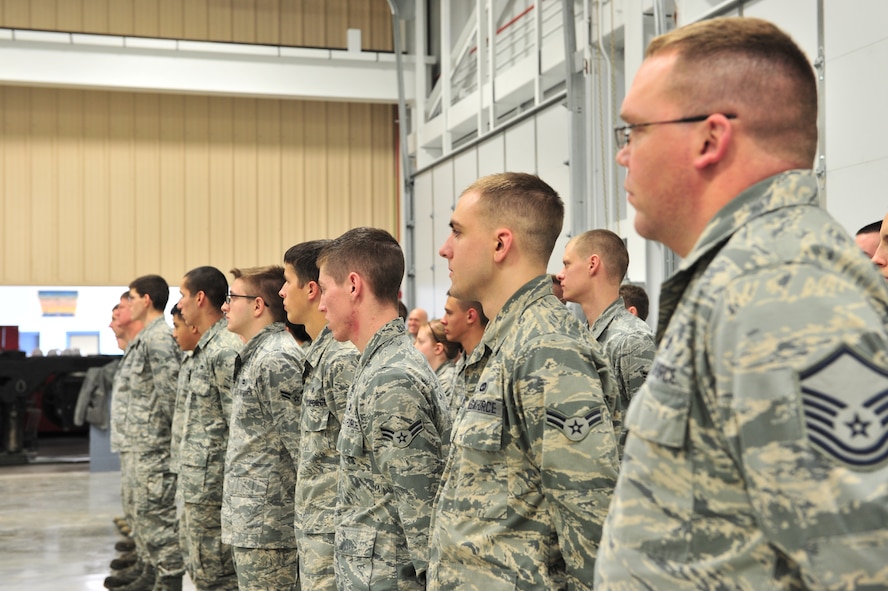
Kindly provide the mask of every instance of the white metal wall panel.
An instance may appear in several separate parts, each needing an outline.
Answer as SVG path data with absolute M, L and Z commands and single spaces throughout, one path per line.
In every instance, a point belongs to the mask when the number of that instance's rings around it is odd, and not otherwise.
M 434 241 L 433 224 L 434 198 L 435 190 L 432 173 L 429 172 L 415 177 L 414 190 L 415 219 L 414 240 L 414 266 L 415 270 L 416 302 L 405 301 L 408 309 L 419 306 L 426 308 L 434 305 L 435 282 L 434 271 Z
M 505 140 L 503 132 L 500 132 L 485 141 L 478 146 L 478 177 L 505 171 Z
M 452 211 L 455 190 L 454 185 L 454 160 L 449 160 L 436 167 L 433 172 L 434 194 L 433 242 L 431 254 L 433 259 L 434 275 L 434 284 L 432 302 L 428 310 L 430 318 L 440 318 L 443 314 L 447 291 L 450 287 L 449 271 L 447 261 L 437 254 L 449 234 L 449 222 Z
M 888 146 L 884 140 L 888 122 L 882 115 L 888 100 L 888 79 L 883 74 L 888 58 L 888 4 L 882 0 L 860 0 L 853 3 L 825 2 L 826 89 L 825 96 L 826 119 L 827 209 L 852 233 L 867 223 L 882 219 L 888 210 L 888 198 L 885 191 L 888 166 Z
M 457 155 L 454 159 L 454 167 L 453 171 L 454 175 L 452 206 L 455 207 L 456 201 L 462 192 L 470 185 L 479 178 L 478 169 L 478 153 L 476 149 L 471 149 Z
M 528 118 L 512 127 L 508 128 L 505 133 L 505 170 L 512 172 L 536 173 L 537 169 L 536 138 L 535 122 L 534 118 Z
M 564 249 L 569 239 L 568 232 L 572 216 L 569 168 L 566 164 L 569 158 L 568 150 L 569 146 L 568 111 L 562 104 L 553 106 L 538 114 L 535 118 L 537 145 L 536 144 L 537 174 L 558 192 L 565 204 L 565 220 L 562 232 L 552 254 L 548 267 L 549 273 L 555 273 L 561 270 Z

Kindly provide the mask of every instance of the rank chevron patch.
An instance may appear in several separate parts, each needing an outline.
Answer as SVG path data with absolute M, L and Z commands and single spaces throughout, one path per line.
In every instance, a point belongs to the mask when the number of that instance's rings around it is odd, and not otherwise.
M 417 420 L 407 429 L 397 430 L 397 431 L 384 427 L 380 429 L 383 438 L 392 442 L 396 447 L 405 448 L 409 446 L 418 433 L 423 430 L 423 425 L 421 420 Z
M 848 347 L 842 346 L 839 350 L 800 374 L 803 408 L 808 439 L 812 445 L 824 454 L 852 469 L 861 470 L 873 470 L 888 462 L 888 369 L 876 365 Z
M 546 423 L 551 426 L 559 430 L 571 441 L 575 442 L 583 440 L 591 429 L 596 425 L 601 422 L 601 409 L 596 409 L 586 414 L 569 417 L 558 411 L 551 408 L 546 408 Z

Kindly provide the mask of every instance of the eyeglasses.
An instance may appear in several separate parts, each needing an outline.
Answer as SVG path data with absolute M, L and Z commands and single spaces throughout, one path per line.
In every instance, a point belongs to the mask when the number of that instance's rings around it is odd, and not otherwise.
M 714 114 L 709 114 L 705 115 L 700 115 L 671 120 L 632 124 L 614 127 L 617 149 L 621 150 L 630 143 L 632 130 L 639 128 L 656 125 L 660 125 L 686 123 L 692 123 L 704 121 Z M 722 114 L 728 119 L 737 119 L 737 114 Z
M 230 305 L 232 298 L 261 299 L 266 306 L 268 305 L 261 296 L 251 295 L 247 295 L 228 293 L 225 298 L 225 303 Z

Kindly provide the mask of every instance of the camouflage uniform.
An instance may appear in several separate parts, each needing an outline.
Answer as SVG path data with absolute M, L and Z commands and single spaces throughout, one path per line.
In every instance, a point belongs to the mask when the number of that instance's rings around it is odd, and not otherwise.
M 449 408 L 450 404 L 451 393 L 453 389 L 456 376 L 456 363 L 452 360 L 447 360 L 438 367 L 435 372 Z
M 340 458 L 336 445 L 346 406 L 349 388 L 353 382 L 358 359 L 358 350 L 350 343 L 338 343 L 326 327 L 308 349 L 303 374 L 303 407 L 301 433 L 301 449 L 295 495 L 295 509 L 301 585 L 305 590 L 319 591 L 336 589 L 333 564 L 337 487 Z
M 466 362 L 466 355 L 464 351 L 453 365 L 453 369 L 450 387 L 446 389 L 442 387 L 452 423 L 455 423 L 462 405 L 466 398 L 466 380 L 465 376 Z
M 646 323 L 626 310 L 623 298 L 619 298 L 606 308 L 590 327 L 593 336 L 604 350 L 614 371 L 614 376 L 619 392 L 619 404 L 613 418 L 615 431 L 621 434 L 621 441 L 626 437 L 622 427 L 626 411 L 632 398 L 638 391 L 646 379 L 653 360 L 656 349 L 652 331 Z
M 177 380 L 177 388 L 171 430 L 170 471 L 177 474 L 179 473 L 180 460 L 179 455 L 184 427 L 183 421 L 184 417 L 185 404 L 187 397 L 187 388 L 191 373 L 191 366 L 193 358 L 191 350 L 183 353 Z M 180 506 L 181 497 L 178 485 L 177 486 L 177 506 Z
M 243 344 L 239 336 L 227 330 L 227 321 L 221 318 L 202 335 L 193 352 L 182 407 L 183 433 L 178 454 L 180 458 L 178 485 L 183 504 L 180 526 L 180 539 L 189 575 L 197 589 L 237 589 L 237 582 L 229 545 L 221 543 L 221 516 L 223 475 L 228 436 L 228 425 L 231 409 L 231 386 L 235 359 Z
M 179 455 L 184 427 L 183 423 L 185 402 L 187 395 L 187 388 L 191 373 L 192 351 L 184 351 L 177 381 L 177 391 L 171 430 L 170 467 L 170 472 L 176 474 L 177 482 L 175 493 L 176 516 L 178 524 L 179 546 L 187 572 L 190 558 L 188 545 L 184 535 L 185 528 L 182 521 L 183 517 L 182 512 L 184 503 L 181 484 L 178 477 L 180 462 Z
M 714 216 L 676 274 L 663 287 L 657 336 L 660 346 L 649 377 L 629 411 L 624 462 L 604 532 L 596 575 L 596 589 L 821 589 L 884 588 L 888 582 L 888 328 L 888 287 L 845 231 L 818 206 L 816 178 L 808 171 L 790 171 L 762 181 L 739 195 Z
M 301 406 L 304 353 L 282 323 L 273 323 L 263 329 L 244 345 L 235 362 L 229 435 L 225 464 L 222 516 L 222 542 L 232 546 L 240 589 L 296 589 L 297 556 L 294 528 L 294 493 L 296 478 L 295 456 L 299 442 L 299 414 Z
M 431 543 L 430 590 L 464 590 L 532 589 L 536 590 L 591 589 L 596 548 L 618 470 L 617 442 L 610 413 L 616 394 L 608 361 L 588 332 L 553 295 L 549 276 L 540 276 L 519 289 L 487 327 L 483 338 L 466 363 L 466 381 L 470 397 L 464 404 L 454 429 L 451 452 L 435 511 Z
M 112 404 L 111 447 L 121 453 L 123 504 L 131 506 L 127 512 L 140 552 L 156 568 L 159 577 L 178 577 L 185 571 L 178 543 L 175 500 L 176 476 L 170 470 L 171 431 L 181 353 L 164 318 L 160 316 L 147 324 L 128 346 L 115 377 Z
M 414 348 L 402 321 L 398 319 L 386 324 L 373 336 L 361 356 L 357 375 L 350 393 L 338 444 L 341 462 L 337 507 L 340 519 L 335 536 L 335 567 L 338 589 L 401 590 L 423 589 L 428 561 L 428 535 L 432 506 L 443 466 L 442 439 L 449 430 L 449 417 L 437 379 L 422 354 Z

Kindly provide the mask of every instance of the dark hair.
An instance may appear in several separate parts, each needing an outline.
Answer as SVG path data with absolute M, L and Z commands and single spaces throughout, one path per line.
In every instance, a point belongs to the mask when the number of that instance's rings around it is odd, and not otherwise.
M 393 236 L 385 230 L 366 227 L 360 227 L 349 230 L 325 246 L 318 258 L 318 267 L 324 267 L 326 272 L 339 284 L 343 283 L 349 273 L 356 272 L 368 285 L 371 293 L 381 302 L 397 306 L 399 299 L 399 291 L 405 268 L 404 256 L 400 246 Z
M 440 320 L 434 319 L 427 324 L 427 325 L 435 342 L 442 345 L 446 356 L 448 360 L 453 360 L 458 356 L 461 349 L 460 343 L 448 340 L 445 331 L 444 326 Z
M 216 268 L 211 266 L 202 266 L 191 270 L 184 276 L 183 285 L 192 295 L 202 291 L 215 308 L 221 308 L 225 300 L 228 290 L 228 284 L 223 272 Z
M 289 248 L 284 255 L 284 263 L 292 266 L 300 283 L 298 287 L 302 287 L 310 281 L 318 282 L 319 273 L 318 262 L 318 258 L 324 247 L 326 247 L 331 241 L 327 239 L 322 240 L 316 240 L 299 243 Z
M 634 306 L 641 320 L 646 320 L 649 313 L 649 298 L 647 292 L 640 286 L 633 284 L 622 284 L 619 289 L 619 293 L 624 301 L 625 307 Z
M 817 82 L 811 63 L 796 43 L 773 23 L 758 18 L 730 17 L 696 22 L 676 29 L 653 39 L 647 49 L 646 57 L 674 53 L 677 57 L 669 82 L 671 94 L 692 112 L 736 114 L 752 137 L 769 150 L 809 167 L 813 164 L 817 148 Z
M 171 309 L 171 316 L 175 318 L 178 317 L 179 319 L 183 319 L 182 313 L 180 309 L 176 306 L 174 304 Z
M 408 317 L 408 310 L 405 303 L 401 299 L 398 302 L 398 313 L 402 320 L 406 321 Z
M 612 284 L 621 282 L 626 275 L 629 264 L 629 256 L 627 248 L 622 238 L 612 231 L 604 229 L 595 229 L 580 234 L 573 240 L 577 253 L 585 259 L 597 253 L 604 261 L 606 272 Z
M 458 304 L 464 313 L 470 309 L 474 309 L 478 315 L 479 322 L 482 327 L 486 327 L 489 322 L 488 318 L 484 313 L 481 303 L 479 301 L 471 300 L 465 300 L 457 298 L 453 298 Z M 447 293 L 448 297 L 453 297 L 449 290 Z M 553 279 L 556 276 L 552 275 Z
M 880 219 L 879 221 L 873 222 L 864 226 L 857 231 L 856 235 L 875 233 L 880 233 L 881 231 L 882 222 Z
M 164 311 L 169 298 L 169 286 L 165 279 L 158 275 L 145 275 L 132 281 L 129 286 L 131 290 L 135 290 L 140 296 L 148 295 L 151 299 L 152 307 L 156 310 L 162 312 Z
M 250 295 L 256 295 L 262 298 L 272 317 L 275 322 L 286 322 L 286 313 L 283 306 L 283 301 L 279 293 L 284 284 L 283 267 L 276 265 L 270 265 L 243 269 L 235 268 L 230 271 L 235 280 L 240 279 L 250 291 Z
M 461 194 L 476 192 L 480 195 L 478 202 L 486 226 L 503 224 L 509 227 L 520 239 L 526 252 L 542 262 L 548 262 L 563 226 L 564 212 L 564 203 L 556 191 L 537 176 L 525 173 L 506 172 L 487 176 L 476 181 Z

